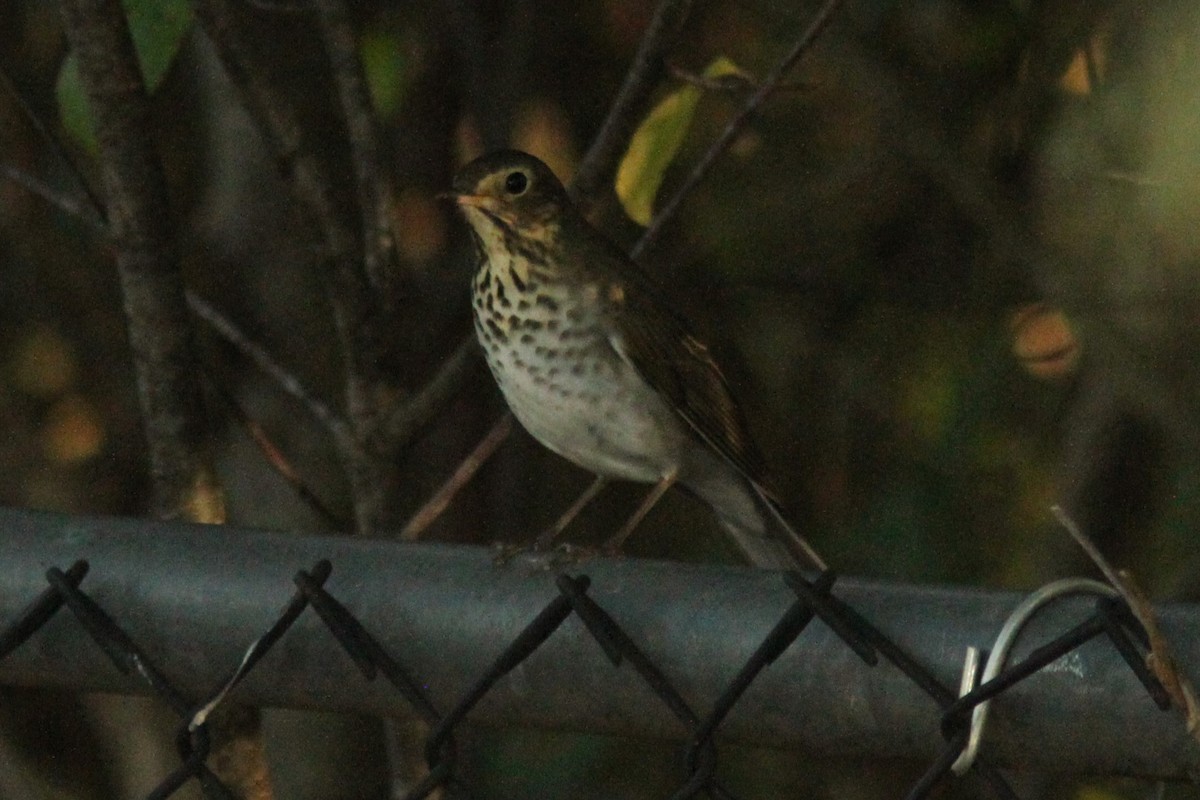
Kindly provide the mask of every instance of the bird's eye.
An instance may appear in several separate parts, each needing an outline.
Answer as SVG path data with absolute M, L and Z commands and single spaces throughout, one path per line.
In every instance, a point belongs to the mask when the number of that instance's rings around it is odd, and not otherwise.
M 524 193 L 528 187 L 529 180 L 527 175 L 523 172 L 515 171 L 506 176 L 504 184 L 507 193 L 514 196 L 518 196 Z

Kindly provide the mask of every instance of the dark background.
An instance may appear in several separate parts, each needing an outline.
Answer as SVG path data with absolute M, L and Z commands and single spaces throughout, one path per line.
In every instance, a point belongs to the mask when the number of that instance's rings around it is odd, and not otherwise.
M 723 361 L 792 519 L 841 574 L 1025 589 L 1091 568 L 1048 510 L 1063 504 L 1116 565 L 1130 568 L 1155 600 L 1195 597 L 1199 572 L 1191 544 L 1198 521 L 1196 281 L 1200 243 L 1200 7 L 1193 3 L 861 1 L 839 7 L 828 30 L 691 196 L 643 262 Z M 463 225 L 435 197 L 462 162 L 492 147 L 516 146 L 539 155 L 569 181 L 605 117 L 654 8 L 636 0 L 352 3 L 351 15 L 381 128 L 382 162 L 394 187 L 398 262 L 378 365 L 384 387 L 402 397 L 426 384 L 468 332 L 469 255 Z M 77 513 L 147 514 L 150 478 L 111 245 L 93 224 L 61 207 L 85 196 L 66 162 L 7 90 L 0 94 L 0 502 Z M 153 141 L 167 174 L 173 227 L 187 287 L 217 307 L 331 407 L 343 404 L 344 360 L 332 318 L 322 238 L 202 30 L 186 19 L 182 35 L 150 31 L 172 55 L 151 96 Z M 199 319 L 195 325 L 215 458 L 232 522 L 299 531 L 351 530 L 353 486 L 326 429 Z M 0 752 L 25 780 L 26 797 L 137 797 L 170 767 L 170 731 L 149 702 L 2 690 Z M 659 797 L 678 783 L 674 747 L 527 732 L 481 731 L 465 746 L 466 776 L 487 797 Z M 238 5 L 262 77 L 295 105 L 306 141 L 333 177 L 336 209 L 355 218 L 354 170 L 316 18 L 299 5 Z M 517 430 L 423 537 L 482 543 L 531 540 L 590 480 Z M 373 721 L 267 711 L 264 729 L 280 798 L 385 797 L 382 739 Z M 441 408 L 390 456 L 379 533 L 399 530 L 504 410 L 482 362 L 472 361 Z M 101 159 L 69 117 L 87 112 L 54 90 L 67 49 L 57 5 L 34 0 L 0 4 L 0 69 L 94 188 L 101 186 Z M 666 57 L 671 68 L 693 74 L 723 54 L 756 79 L 765 76 L 818 10 L 811 2 L 698 2 Z M 730 751 L 728 782 L 749 796 L 893 797 L 924 765 L 851 763 L 803 754 Z M 629 541 L 629 555 L 694 560 L 734 560 L 708 510 L 682 493 L 671 493 Z M 748 96 L 745 89 L 707 91 L 659 196 L 666 198 Z M 337 520 L 315 514 L 252 444 L 234 405 L 261 426 Z M 637 505 L 642 487 L 613 487 L 571 530 L 575 543 L 597 542 Z M 625 247 L 639 237 L 605 185 L 592 214 Z M 1022 797 L 1083 796 L 1075 786 L 1030 777 Z M 1146 785 L 1103 783 L 1086 797 L 1144 797 Z M 30 177 L 50 188 L 58 203 L 27 189 Z M 683 83 L 664 75 L 655 100 Z

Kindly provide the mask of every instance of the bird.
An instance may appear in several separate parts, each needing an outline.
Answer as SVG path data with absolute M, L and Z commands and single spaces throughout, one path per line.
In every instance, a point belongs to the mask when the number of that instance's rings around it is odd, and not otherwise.
M 826 570 L 824 561 L 783 517 L 742 414 L 715 359 L 645 271 L 586 219 L 550 168 L 534 156 L 515 150 L 499 150 L 478 157 L 458 170 L 445 197 L 455 202 L 469 225 L 478 261 L 471 292 L 475 331 L 491 372 L 516 420 L 541 444 L 596 476 L 591 485 L 534 544 L 538 549 L 548 546 L 611 479 L 654 484 L 643 503 L 607 544 L 616 551 L 670 486 L 678 484 L 707 503 L 749 564 L 765 568 Z

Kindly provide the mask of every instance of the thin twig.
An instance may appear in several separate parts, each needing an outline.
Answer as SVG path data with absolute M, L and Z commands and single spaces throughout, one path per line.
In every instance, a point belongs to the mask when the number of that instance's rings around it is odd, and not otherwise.
M 308 391 L 298 378 L 284 367 L 262 346 L 253 340 L 233 322 L 205 300 L 192 291 L 186 291 L 187 306 L 220 336 L 253 362 L 261 371 L 272 379 L 281 389 L 304 405 L 312 416 L 320 422 L 332 435 L 343 454 L 350 452 L 353 447 L 353 437 L 348 423 L 327 405 Z
M 1110 584 L 1119 591 L 1122 586 L 1122 581 L 1116 570 L 1112 567 L 1096 545 L 1083 532 L 1062 506 L 1053 505 L 1050 510 L 1057 520 L 1075 541 L 1090 559 L 1101 571 Z
M 194 4 L 197 16 L 233 85 L 240 91 L 244 105 L 278 159 L 279 165 L 306 209 L 318 226 L 329 252 L 335 253 L 354 248 L 354 233 L 343 221 L 335 204 L 333 183 L 318 156 L 305 141 L 297 112 L 269 80 L 269 72 L 256 57 L 260 50 L 252 35 L 246 31 L 231 0 L 198 0 Z
M 581 161 L 571 188 L 572 196 L 583 209 L 594 200 L 601 187 L 611 186 L 620 160 L 637 126 L 648 109 L 652 94 L 663 73 L 665 55 L 690 12 L 692 0 L 661 0 L 649 24 L 619 91 L 597 135 Z
M 1088 83 L 1088 93 L 1096 93 L 1100 87 L 1100 70 L 1095 50 L 1096 46 L 1096 41 L 1094 37 L 1089 37 L 1085 42 L 1082 48 Z
M 671 77 L 702 90 L 727 94 L 748 95 L 758 88 L 758 84 L 747 74 L 741 72 L 731 73 L 712 78 L 706 77 L 673 64 L 668 64 L 667 68 Z M 775 88 L 775 93 L 787 92 L 810 91 L 815 86 L 813 82 L 795 81 L 780 84 Z
M 1172 182 L 1164 179 L 1154 178 L 1135 172 L 1112 169 L 1099 172 L 1100 177 L 1113 182 L 1132 185 L 1141 188 L 1151 188 L 1158 189 L 1173 187 Z M 1177 182 L 1174 187 L 1181 186 Z
M 368 319 L 369 294 L 366 280 L 358 271 L 361 264 L 358 237 L 340 210 L 331 169 L 303 132 L 303 128 L 293 102 L 269 80 L 269 71 L 261 61 L 260 50 L 232 0 L 195 0 L 196 13 L 232 83 L 241 93 L 245 107 L 276 155 L 297 196 L 320 232 L 330 260 L 336 289 L 331 291 L 339 332 L 348 342 Z
M 0 165 L 0 172 L 7 178 L 71 217 L 81 220 L 98 232 L 108 234 L 108 227 L 104 220 L 93 212 L 91 205 L 54 188 L 17 167 L 9 164 Z
M 400 534 L 400 540 L 408 541 L 417 540 L 433 521 L 442 514 L 456 495 L 471 479 L 511 432 L 513 423 L 512 413 L 506 411 L 461 463 L 451 476 L 408 522 Z
M 47 126 L 26 100 L 6 71 L 0 68 L 0 81 L 17 104 L 23 115 L 35 130 L 52 150 L 61 163 L 66 167 L 87 199 L 87 204 L 100 220 L 101 226 L 107 228 L 107 213 L 103 203 L 59 137 Z M 88 219 L 82 212 L 73 212 L 82 218 Z M 51 199 L 46 195 L 42 195 L 46 199 Z
M 1172 704 L 1184 714 L 1188 732 L 1200 742 L 1200 703 L 1197 699 L 1195 688 L 1179 669 L 1173 649 L 1158 623 L 1158 616 L 1144 591 L 1128 571 L 1114 569 L 1098 548 L 1062 507 L 1055 505 L 1050 509 L 1058 521 L 1105 576 L 1108 581 L 1120 594 L 1146 633 L 1150 644 L 1150 651 L 1146 658 L 1146 664 L 1171 697 Z
M 334 306 L 339 332 L 348 340 L 368 314 L 360 307 L 366 304 L 366 280 L 359 280 L 358 267 L 360 263 L 358 238 L 338 207 L 335 183 L 328 165 L 307 138 L 294 105 L 269 79 L 270 72 L 261 60 L 260 50 L 233 0 L 195 0 L 196 13 L 233 85 L 240 91 L 244 105 L 275 154 L 285 176 L 320 233 L 333 268 L 337 290 Z
M 666 223 L 673 219 L 684 200 L 708 174 L 716 161 L 729 147 L 737 137 L 757 114 L 764 103 L 781 85 L 785 76 L 795 64 L 812 46 L 831 20 L 833 13 L 843 0 L 828 0 L 783 59 L 777 64 L 696 164 L 672 197 L 656 215 L 631 252 L 631 257 L 636 259 L 644 255 L 657 239 Z
M 273 441 L 262 425 L 249 414 L 235 396 L 223 385 L 214 379 L 209 381 L 230 411 L 234 418 L 243 428 L 262 453 L 268 463 L 296 492 L 300 499 L 311 508 L 328 524 L 336 529 L 344 529 L 347 525 L 347 520 L 334 513 L 318 496 L 310 487 L 284 453 Z
M 0 81 L 13 98 L 25 118 L 73 176 L 84 199 L 82 200 L 60 191 L 15 165 L 5 164 L 0 169 L 8 179 L 21 186 L 69 216 L 76 218 L 101 233 L 110 234 L 106 211 L 100 198 L 96 195 L 80 169 L 56 133 L 47 126 L 25 99 L 6 72 L 0 68 Z
M 346 127 L 353 164 L 362 224 L 362 247 L 366 276 L 375 290 L 385 297 L 393 293 L 398 263 L 393 225 L 394 191 L 382 158 L 379 132 L 353 30 L 344 0 L 318 0 L 315 4 L 318 13 L 319 25 L 331 67 Z
M 438 25 L 449 33 L 448 43 L 453 53 L 455 96 L 459 114 L 470 118 L 484 152 L 500 148 L 510 143 L 515 113 L 535 84 L 527 70 L 532 58 L 530 50 L 541 43 L 533 40 L 533 18 L 541 12 L 534 9 L 535 0 L 511 0 L 505 3 L 503 15 L 494 13 L 496 8 L 478 0 L 442 0 L 428 5 L 441 17 Z
M 304 0 L 296 0 L 292 2 L 285 0 L 276 3 L 272 0 L 247 0 L 247 5 L 266 12 L 285 14 L 301 14 L 309 11 L 309 4 Z
M 705 91 L 717 92 L 729 94 L 748 94 L 758 87 L 746 73 L 736 72 L 725 74 L 712 78 L 694 72 L 674 64 L 667 64 L 668 72 L 672 78 Z
M 473 372 L 478 362 L 479 349 L 473 333 L 463 339 L 428 382 L 419 390 L 411 395 L 384 420 L 377 438 L 385 454 L 392 455 L 406 448 L 415 438 L 463 387 L 466 380 Z
M 386 380 L 384 351 L 392 337 L 381 309 L 379 293 L 372 290 L 364 269 L 360 238 L 339 207 L 330 156 L 316 149 L 311 138 L 304 136 L 299 116 L 291 100 L 268 79 L 269 72 L 241 7 L 233 0 L 195 0 L 195 10 L 233 84 L 242 92 L 245 106 L 275 153 L 300 200 L 323 237 L 331 268 L 323 272 L 345 366 L 346 418 L 352 433 L 353 446 L 341 451 L 351 485 L 357 532 L 368 536 L 377 530 L 385 512 L 386 490 L 394 478 L 395 466 L 376 457 L 371 448 L 362 446 L 378 427 L 379 399 L 393 393 Z

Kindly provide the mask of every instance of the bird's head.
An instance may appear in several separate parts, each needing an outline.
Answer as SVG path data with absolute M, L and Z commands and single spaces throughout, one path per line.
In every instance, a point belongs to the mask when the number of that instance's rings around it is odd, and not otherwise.
M 446 195 L 457 203 L 485 247 L 513 238 L 538 241 L 547 243 L 555 237 L 562 217 L 571 207 L 566 191 L 549 167 L 533 156 L 514 150 L 502 150 L 487 154 L 465 165 L 457 174 L 453 182 L 453 190 Z

